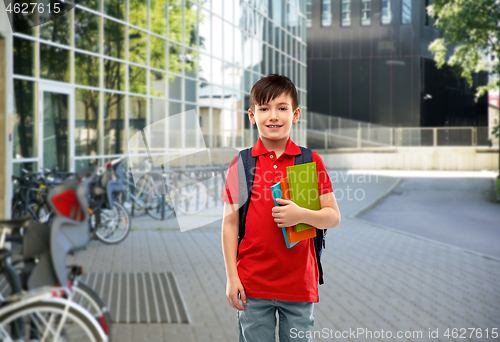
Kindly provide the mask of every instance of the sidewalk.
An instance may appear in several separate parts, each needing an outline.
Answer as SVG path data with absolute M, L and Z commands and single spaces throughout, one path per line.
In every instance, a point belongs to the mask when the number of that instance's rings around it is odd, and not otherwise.
M 315 338 L 315 341 L 398 341 L 438 341 L 428 337 L 429 329 L 435 331 L 438 327 L 440 341 L 452 340 L 444 337 L 446 328 L 490 328 L 500 328 L 500 263 L 459 249 L 392 230 L 354 218 L 398 185 L 400 178 L 371 175 L 371 180 L 358 174 L 334 173 L 330 174 L 342 217 L 341 224 L 327 233 L 327 244 L 322 257 L 326 283 L 320 287 L 320 302 L 315 306 L 316 330 L 323 338 Z M 114 341 L 199 341 L 238 341 L 236 311 L 227 304 L 225 297 L 225 272 L 220 240 L 220 223 L 181 233 L 172 221 L 154 221 L 147 219 L 134 219 L 133 224 L 136 228 L 124 242 L 116 246 L 107 246 L 94 241 L 88 248 L 69 261 L 82 263 L 86 272 L 173 271 L 186 302 L 191 320 L 191 324 L 114 324 Z M 376 336 L 354 335 L 348 329 L 369 329 Z M 396 338 L 397 331 L 423 334 L 401 339 Z M 494 341 L 499 339 L 487 338 L 483 329 L 483 338 L 466 339 L 470 341 Z M 344 333 L 344 338 L 334 338 L 336 333 Z M 386 337 L 375 338 L 383 330 Z M 393 338 L 387 338 L 387 332 L 392 332 Z

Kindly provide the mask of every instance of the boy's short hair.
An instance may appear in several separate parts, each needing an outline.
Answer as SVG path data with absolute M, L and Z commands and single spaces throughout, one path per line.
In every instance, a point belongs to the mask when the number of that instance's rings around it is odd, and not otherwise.
M 255 83 L 251 90 L 250 99 L 250 107 L 253 111 L 256 105 L 266 104 L 282 94 L 285 93 L 291 97 L 293 110 L 294 110 L 298 107 L 297 92 L 294 84 L 288 77 L 276 74 L 272 74 L 260 79 L 260 80 Z

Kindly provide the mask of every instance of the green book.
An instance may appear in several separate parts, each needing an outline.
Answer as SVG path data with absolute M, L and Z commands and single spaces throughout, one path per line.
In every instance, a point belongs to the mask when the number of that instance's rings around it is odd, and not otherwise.
M 316 162 L 312 162 L 286 167 L 289 189 L 290 199 L 298 206 L 312 210 L 321 210 L 319 195 Z M 312 226 L 304 223 L 300 223 L 294 226 L 294 231 L 297 232 L 312 228 Z

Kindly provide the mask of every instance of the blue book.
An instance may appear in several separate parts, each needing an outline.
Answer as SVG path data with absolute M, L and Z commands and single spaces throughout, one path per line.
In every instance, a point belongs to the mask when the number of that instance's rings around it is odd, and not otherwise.
M 281 186 L 280 182 L 279 182 L 272 186 L 271 185 L 271 189 L 274 201 L 276 205 L 277 206 L 281 206 L 276 202 L 276 198 L 282 198 Z M 299 242 L 296 242 L 292 244 L 289 243 L 288 240 L 287 234 L 286 227 L 282 227 L 282 229 L 287 248 L 290 248 L 297 244 Z

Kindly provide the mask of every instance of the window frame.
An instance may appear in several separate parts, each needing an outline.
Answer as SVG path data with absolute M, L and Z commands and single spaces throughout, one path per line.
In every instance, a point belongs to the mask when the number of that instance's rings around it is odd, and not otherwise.
M 411 25 L 412 21 L 412 0 L 402 0 L 401 3 L 401 24 L 404 25 Z M 404 22 L 405 15 L 404 17 L 405 2 L 409 2 L 409 20 L 408 22 Z
M 371 14 L 372 10 L 372 5 L 371 7 L 372 0 L 361 0 L 361 5 L 360 12 L 361 10 L 360 17 L 360 26 L 364 27 L 368 27 L 372 25 L 372 18 Z M 363 23 L 365 13 L 369 13 L 370 15 L 368 19 L 368 23 Z M 364 9 L 364 7 L 363 7 L 365 3 L 368 3 L 369 5 L 369 9 Z
M 352 6 L 352 0 L 341 0 L 340 3 L 340 11 L 341 15 L 340 20 L 340 27 L 352 27 L 352 9 L 351 4 Z M 344 21 L 343 17 L 344 13 L 349 13 L 349 24 L 344 25 Z M 348 3 L 349 5 L 349 9 L 348 11 L 344 11 L 343 8 L 344 3 Z
M 383 25 L 391 25 L 393 17 L 392 16 L 392 1 L 390 0 L 381 0 L 381 7 L 380 24 Z M 384 17 L 383 13 L 384 9 L 384 2 L 386 1 L 388 2 L 389 20 L 386 24 L 384 21 Z
M 331 27 L 332 25 L 332 0 L 322 0 L 321 3 L 321 27 Z M 325 9 L 325 2 L 328 1 L 329 9 L 329 14 L 328 12 L 329 18 L 329 24 L 325 24 L 325 20 L 324 16 L 326 12 Z
M 313 18 L 312 11 L 312 0 L 306 0 L 305 3 L 305 8 L 306 24 L 306 28 L 312 28 L 312 16 Z M 310 9 L 308 12 L 308 5 Z

